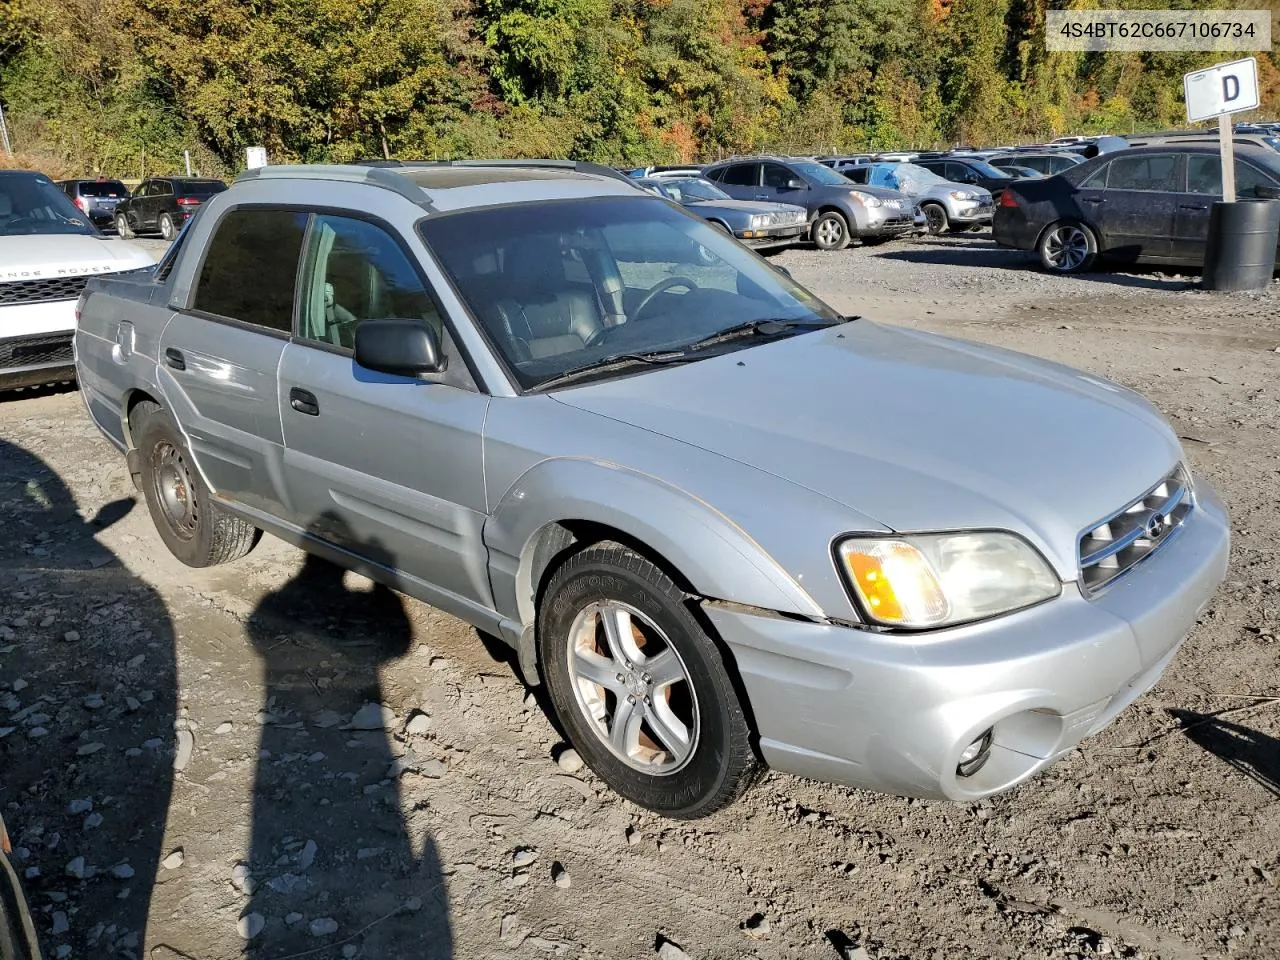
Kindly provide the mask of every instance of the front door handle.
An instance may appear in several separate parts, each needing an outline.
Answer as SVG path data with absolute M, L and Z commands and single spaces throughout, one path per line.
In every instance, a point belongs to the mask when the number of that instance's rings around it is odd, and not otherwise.
M 314 394 L 309 391 L 295 387 L 289 392 L 290 406 L 296 411 L 311 416 L 318 416 L 319 412 L 318 402 Z
M 185 370 L 186 366 L 185 359 L 181 351 L 175 348 L 170 347 L 165 349 L 165 361 L 168 366 L 176 370 Z
M 1208 205 L 1183 204 L 1178 208 L 1186 210 L 1192 210 L 1203 211 L 1208 209 Z
M 1083 202 L 1094 204 L 1100 204 L 1106 202 L 1105 198 L 1097 197 L 1082 197 Z

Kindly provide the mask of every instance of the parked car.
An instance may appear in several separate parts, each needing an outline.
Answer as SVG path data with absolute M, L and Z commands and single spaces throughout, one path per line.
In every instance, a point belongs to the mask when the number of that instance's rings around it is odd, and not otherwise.
M 1010 163 L 993 163 L 992 166 L 1001 171 L 1016 179 L 1021 179 L 1029 177 L 1037 178 L 1045 175 L 1039 171 L 1031 168 Z
M 1220 141 L 1216 132 L 1200 131 L 1176 131 L 1134 136 L 1127 139 L 1131 146 L 1171 145 L 1175 146 L 1204 145 L 1218 145 Z M 1257 146 L 1280 152 L 1280 137 L 1267 131 L 1260 133 L 1236 132 L 1232 138 L 1235 145 Z
M 1048 180 L 1019 180 L 1008 189 L 996 211 L 992 234 L 997 244 L 1037 252 L 1043 269 L 1064 274 L 1089 270 L 1099 257 L 1118 261 L 1203 265 L 1211 204 L 1222 196 L 1221 167 L 1218 147 L 1168 145 L 1132 149 L 1096 158 Z M 1257 146 L 1240 146 L 1236 154 L 1236 184 L 1238 197 L 1280 200 L 1280 154 Z
M 215 179 L 162 177 L 145 179 L 129 198 L 120 201 L 115 214 L 116 227 L 121 237 L 129 238 L 144 233 L 159 233 L 165 240 L 172 240 L 200 205 L 211 197 L 227 189 L 227 184 Z
M 626 171 L 627 175 L 636 178 L 653 178 L 701 176 L 702 169 L 701 165 L 661 165 L 636 168 Z
M 788 204 L 735 200 L 708 180 L 698 177 L 638 179 L 637 184 L 682 205 L 711 224 L 736 237 L 748 246 L 761 250 L 776 249 L 793 245 L 808 235 L 808 212 L 804 207 Z
M 857 165 L 844 169 L 843 174 L 855 183 L 888 186 L 911 197 L 925 216 L 929 234 L 937 235 L 951 230 L 962 231 L 990 224 L 994 209 L 991 194 L 983 188 L 951 182 L 916 164 L 902 163 L 874 163 Z
M 622 797 L 671 817 L 696 818 L 736 799 L 765 764 L 796 774 L 915 796 L 971 801 L 1022 783 L 1104 727 L 1159 678 L 1226 572 L 1230 525 L 1211 485 L 1190 475 L 1176 434 L 1147 402 L 1123 387 L 1044 361 L 916 330 L 845 317 L 704 221 L 593 165 L 530 161 L 493 170 L 478 162 L 361 169 L 269 166 L 245 174 L 201 214 L 150 276 L 92 281 L 83 304 L 76 356 L 87 410 L 137 479 L 162 541 L 185 564 L 202 567 L 242 557 L 265 530 L 460 617 L 512 645 L 526 680 L 547 685 L 549 701 L 578 754 Z
M 132 270 L 153 264 L 152 256 L 131 244 L 103 237 L 87 217 L 46 175 L 26 171 L 0 171 L 0 390 L 68 381 L 73 378 L 72 335 L 76 321 L 75 304 L 89 276 Z
M 993 200 L 998 201 L 1000 193 L 1013 178 L 985 161 L 974 157 L 956 156 L 950 156 L 940 159 L 922 159 L 915 161 L 916 165 L 928 170 L 948 181 L 968 186 L 981 187 L 991 194 Z
M 129 196 L 129 189 L 119 180 L 98 178 L 96 179 L 76 179 L 59 181 L 57 185 L 63 190 L 81 212 L 88 216 L 94 225 L 100 229 L 113 226 L 116 207 L 120 200 Z
M 914 229 L 915 210 L 912 201 L 895 190 L 855 185 L 842 175 L 814 161 L 772 157 L 752 157 L 728 160 L 706 167 L 703 174 L 735 199 L 772 201 L 804 206 L 810 218 L 810 238 L 821 250 L 841 250 L 853 239 L 874 243 L 909 233 Z
M 11 859 L 13 847 L 2 818 L 0 818 L 0 960 L 42 960 L 35 924 L 27 903 L 17 871 Z
M 1025 152 L 1019 151 L 996 154 L 988 158 L 988 162 L 997 167 L 1009 164 L 1021 166 L 1035 170 L 1044 175 L 1049 176 L 1064 172 L 1083 162 L 1085 158 L 1078 154 L 1066 151 Z

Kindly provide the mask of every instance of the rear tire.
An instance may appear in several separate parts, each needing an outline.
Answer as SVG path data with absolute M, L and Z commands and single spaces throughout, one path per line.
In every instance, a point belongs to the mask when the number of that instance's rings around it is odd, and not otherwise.
M 179 431 L 158 405 L 149 401 L 140 402 L 130 416 L 131 429 L 140 457 L 142 490 L 155 526 L 165 544 L 177 559 L 190 567 L 208 567 L 236 560 L 247 554 L 260 539 L 261 531 L 225 510 L 213 500 L 192 460 Z
M 826 251 L 834 251 L 841 250 L 847 247 L 851 239 L 848 223 L 843 215 L 835 211 L 828 211 L 820 215 L 814 220 L 811 230 L 811 237 L 818 249 Z
M 1054 224 L 1044 231 L 1037 245 L 1037 252 L 1042 268 L 1052 273 L 1067 274 L 1087 272 L 1096 261 L 1098 252 L 1096 236 L 1090 228 L 1079 222 L 1064 222 Z
M 126 215 L 122 214 L 117 214 L 115 218 L 115 223 L 118 235 L 123 239 L 132 239 L 135 235 L 129 225 Z
M 166 213 L 160 215 L 158 223 L 160 233 L 163 239 L 167 241 L 172 241 L 176 235 L 177 231 L 176 227 L 170 214 Z
M 674 819 L 696 819 L 732 803 L 754 782 L 762 768 L 753 751 L 749 726 L 719 648 L 686 605 L 685 593 L 655 564 L 619 543 L 606 541 L 588 546 L 568 559 L 552 576 L 538 610 L 538 650 L 551 701 L 570 741 L 585 761 L 616 793 L 647 809 Z

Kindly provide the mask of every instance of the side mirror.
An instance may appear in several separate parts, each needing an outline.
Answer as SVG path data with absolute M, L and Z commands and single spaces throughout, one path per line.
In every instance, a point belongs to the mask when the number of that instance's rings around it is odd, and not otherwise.
M 802 189 L 806 187 L 806 183 L 802 180 L 798 178 L 790 178 L 786 184 L 786 188 L 794 190 Z
M 417 377 L 442 371 L 445 365 L 441 356 L 439 340 L 434 329 L 424 321 L 408 319 L 380 319 L 364 321 L 356 327 L 354 342 L 355 363 L 367 369 L 394 375 Z
M 1280 187 L 1260 184 L 1254 187 L 1254 194 L 1257 198 L 1271 200 L 1280 200 Z
M 779 265 L 774 265 L 774 269 L 775 269 L 780 273 L 784 275 L 790 279 L 794 279 L 791 271 L 787 267 Z

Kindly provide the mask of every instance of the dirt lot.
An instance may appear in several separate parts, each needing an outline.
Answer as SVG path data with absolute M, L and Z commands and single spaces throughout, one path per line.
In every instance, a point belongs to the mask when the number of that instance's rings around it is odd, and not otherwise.
M 1187 278 L 1151 273 L 1048 279 L 981 237 L 964 236 L 823 254 L 791 250 L 777 261 L 845 311 L 1028 351 L 1106 375 L 1145 392 L 1174 422 L 1196 471 L 1216 483 L 1232 511 L 1236 538 L 1230 580 L 1161 684 L 1081 752 L 1010 795 L 976 805 L 902 801 L 771 774 L 735 807 L 695 825 L 662 821 L 616 798 L 588 773 L 556 764 L 557 732 L 505 660 L 459 621 L 317 564 L 271 539 L 238 564 L 203 573 L 183 568 L 164 551 L 117 455 L 97 435 L 72 391 L 0 401 L 0 793 L 51 957 L 233 958 L 646 958 L 670 940 L 693 958 L 1004 958 L 1280 956 L 1280 699 L 1280 626 L 1276 585 L 1280 464 L 1280 287 L 1262 295 L 1206 295 Z

